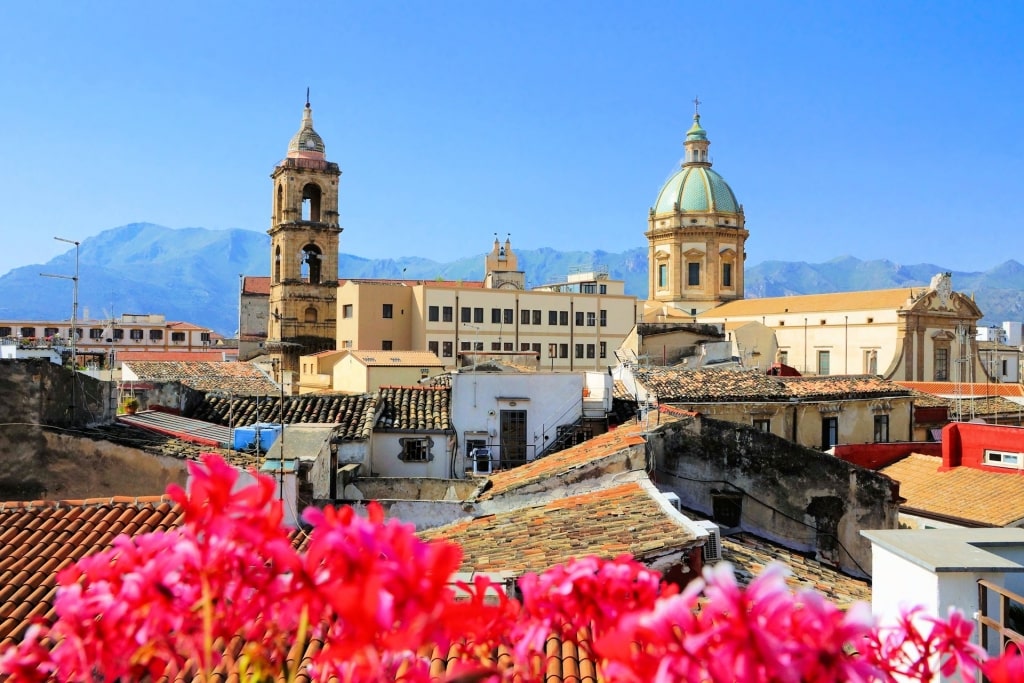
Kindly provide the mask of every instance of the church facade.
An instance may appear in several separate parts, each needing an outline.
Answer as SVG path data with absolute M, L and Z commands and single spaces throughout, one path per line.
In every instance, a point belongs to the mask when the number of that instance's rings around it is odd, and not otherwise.
M 977 353 L 976 324 L 983 314 L 970 298 L 953 290 L 949 273 L 938 274 L 927 287 L 750 299 L 744 299 L 744 275 L 746 228 L 744 211 L 728 183 L 710 167 L 707 135 L 696 112 L 691 129 L 687 130 L 682 168 L 665 183 L 648 215 L 649 291 L 643 314 L 646 323 L 691 322 L 719 325 L 727 334 L 741 326 L 762 325 L 774 335 L 774 343 L 761 345 L 779 362 L 807 375 L 867 374 L 905 381 L 976 381 L 986 377 Z M 762 358 L 761 371 L 770 365 Z

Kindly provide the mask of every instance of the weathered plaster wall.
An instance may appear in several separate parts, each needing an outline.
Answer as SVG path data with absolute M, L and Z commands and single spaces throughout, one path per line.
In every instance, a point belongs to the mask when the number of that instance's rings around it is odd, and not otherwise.
M 106 441 L 93 440 L 47 429 L 35 428 L 32 438 L 13 451 L 4 451 L 0 463 L 0 499 L 12 500 L 105 498 L 115 496 L 143 496 L 162 495 L 170 482 L 185 486 L 187 476 L 186 461 L 153 455 Z
M 413 524 L 418 531 L 444 525 L 454 522 L 467 516 L 459 502 L 434 501 L 417 501 L 385 500 L 380 502 L 387 518 L 396 518 L 406 523 Z M 365 515 L 365 504 L 360 502 L 351 502 L 352 507 L 361 515 Z
M 686 433 L 683 425 L 668 424 L 650 434 L 650 447 L 657 464 L 657 481 L 660 487 L 673 489 L 685 506 L 708 515 L 713 515 L 713 493 L 735 494 L 741 502 L 740 525 L 742 529 L 799 550 L 814 551 L 819 559 L 839 565 L 845 571 L 859 575 L 870 575 L 871 547 L 859 534 L 860 529 L 889 529 L 897 527 L 897 507 L 893 491 L 895 483 L 889 478 L 816 451 L 800 447 L 775 436 L 705 418 L 699 437 Z

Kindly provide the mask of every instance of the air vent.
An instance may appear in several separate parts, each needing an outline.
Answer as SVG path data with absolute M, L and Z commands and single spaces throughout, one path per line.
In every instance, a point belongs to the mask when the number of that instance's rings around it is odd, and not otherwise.
M 703 559 L 705 563 L 721 561 L 721 535 L 718 525 L 710 521 L 700 520 L 693 522 L 698 526 L 704 529 L 708 532 L 708 537 L 703 548 Z

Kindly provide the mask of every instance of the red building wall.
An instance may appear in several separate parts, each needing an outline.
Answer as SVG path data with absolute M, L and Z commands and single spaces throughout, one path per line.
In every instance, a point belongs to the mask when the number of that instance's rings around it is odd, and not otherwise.
M 943 428 L 942 443 L 943 471 L 960 465 L 988 471 L 1006 473 L 1015 471 L 1007 468 L 984 465 L 984 454 L 987 449 L 1021 453 L 1024 453 L 1024 428 L 1020 427 L 974 423 L 950 423 Z M 1024 470 L 1015 470 L 1019 473 L 1024 474 Z

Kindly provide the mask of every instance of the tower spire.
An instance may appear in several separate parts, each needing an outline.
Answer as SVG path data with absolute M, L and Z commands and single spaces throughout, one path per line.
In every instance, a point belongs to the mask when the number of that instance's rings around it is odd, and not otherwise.
M 306 110 L 311 108 L 310 101 L 310 89 L 307 85 L 306 98 L 305 106 Z

